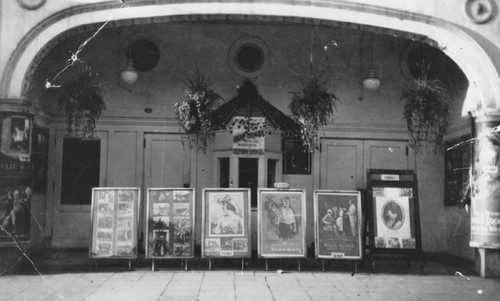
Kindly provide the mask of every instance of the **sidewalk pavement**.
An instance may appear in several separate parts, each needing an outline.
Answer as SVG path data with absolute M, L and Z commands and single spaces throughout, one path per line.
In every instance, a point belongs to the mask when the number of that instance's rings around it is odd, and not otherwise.
M 358 273 L 354 274 L 334 271 L 281 272 L 220 270 L 216 271 L 201 271 L 163 270 L 153 271 L 143 268 L 135 271 L 66 273 L 26 275 L 5 275 L 0 277 L 0 300 L 103 300 L 107 301 L 120 300 L 138 300 L 142 301 L 155 300 L 181 301 L 188 300 L 212 301 L 234 300 L 283 301 L 306 300 L 371 300 L 396 301 L 409 300 L 465 300 L 500 300 L 500 279 L 484 279 L 476 276 L 452 275 L 414 275 Z

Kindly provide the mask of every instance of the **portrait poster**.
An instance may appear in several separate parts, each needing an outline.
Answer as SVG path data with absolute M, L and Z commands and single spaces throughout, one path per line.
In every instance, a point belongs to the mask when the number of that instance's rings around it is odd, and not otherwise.
M 319 190 L 314 192 L 315 241 L 316 253 L 316 258 L 343 259 L 362 259 L 362 214 L 361 193 L 358 191 Z
M 302 140 L 298 139 L 285 138 L 283 142 L 284 151 L 283 154 L 283 174 L 311 174 L 312 157 L 310 152 L 305 149 Z
M 147 235 L 146 254 L 146 258 L 192 258 L 194 255 L 194 236 L 195 188 L 149 188 L 147 191 L 147 209 L 146 216 L 147 222 L 146 231 Z
M 418 204 L 416 194 L 416 177 L 412 171 L 387 171 L 373 170 L 369 173 L 371 197 L 371 208 L 372 212 L 371 221 L 371 247 L 376 250 L 399 251 L 403 252 L 421 250 Z
M 215 189 L 207 188 L 203 190 L 202 204 L 203 202 L 202 213 L 203 220 L 202 239 L 202 257 L 219 257 L 242 258 L 249 258 L 251 254 L 250 195 L 250 188 L 241 188 Z
M 130 259 L 137 258 L 138 224 L 139 214 L 140 192 L 139 188 L 92 188 L 92 195 L 91 222 L 92 230 L 90 252 L 90 258 L 121 258 Z
M 284 190 L 263 188 L 258 190 L 258 239 L 259 243 L 258 246 L 259 256 L 265 258 L 300 257 L 306 257 L 306 236 L 306 220 L 305 189 L 290 189 Z

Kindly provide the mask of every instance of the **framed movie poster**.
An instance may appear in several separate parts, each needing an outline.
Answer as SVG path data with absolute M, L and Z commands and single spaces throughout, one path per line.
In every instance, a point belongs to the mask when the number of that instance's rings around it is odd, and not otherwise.
M 91 222 L 92 230 L 90 252 L 90 258 L 121 258 L 130 259 L 137 258 L 138 225 L 139 213 L 140 188 L 92 188 L 92 195 Z
M 314 194 L 315 241 L 316 258 L 343 259 L 362 259 L 362 220 L 361 193 L 356 191 L 316 190 Z
M 145 258 L 161 258 L 192 258 L 194 255 L 194 236 L 195 188 L 149 188 L 147 191 L 147 208 L 146 215 L 147 223 L 146 228 L 147 238 Z
M 291 189 L 283 190 L 262 188 L 258 190 L 258 247 L 259 257 L 268 258 L 299 257 L 306 257 L 306 217 L 305 194 L 305 189 Z
M 250 192 L 250 188 L 230 188 L 226 189 L 216 188 L 207 188 L 203 190 L 202 203 L 202 223 L 203 227 L 202 232 L 202 257 L 214 257 L 247 258 L 251 257 Z
M 416 176 L 413 171 L 405 170 L 370 170 L 368 174 L 370 197 L 369 203 L 372 211 L 371 217 L 370 242 L 371 249 L 375 251 L 400 252 L 408 252 L 421 250 L 420 230 Z

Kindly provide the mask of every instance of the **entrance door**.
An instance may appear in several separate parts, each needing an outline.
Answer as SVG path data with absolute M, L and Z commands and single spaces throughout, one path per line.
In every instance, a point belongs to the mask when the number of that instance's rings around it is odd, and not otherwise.
M 257 198 L 258 176 L 258 158 L 239 158 L 238 161 L 239 166 L 238 171 L 239 169 L 238 178 L 238 186 L 241 188 L 251 188 L 251 207 L 256 209 L 257 205 Z
M 321 179 L 320 186 L 321 189 L 352 190 L 362 188 L 363 182 L 363 178 L 362 174 L 363 170 L 363 154 L 362 149 L 364 143 L 360 140 L 355 140 L 333 139 L 324 141 L 322 147 L 321 159 L 320 178 Z
M 176 188 L 183 187 L 185 179 L 189 179 L 190 152 L 184 150 L 180 135 L 170 134 L 145 134 L 144 157 L 144 184 L 142 196 L 141 216 L 143 217 L 140 231 L 143 244 L 142 245 L 144 248 L 144 239 L 146 221 L 145 222 L 146 213 L 145 211 L 147 198 L 146 193 L 148 188 L 157 187 L 169 187 Z

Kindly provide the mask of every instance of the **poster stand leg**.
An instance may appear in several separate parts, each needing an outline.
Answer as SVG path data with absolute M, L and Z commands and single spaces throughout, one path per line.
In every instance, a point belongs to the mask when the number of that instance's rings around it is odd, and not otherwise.
M 266 259 L 266 271 L 268 271 L 268 259 Z
M 244 268 L 244 260 L 242 257 L 241 262 L 242 266 L 241 264 L 241 269 L 243 272 Z
M 94 261 L 94 271 L 97 272 L 98 270 L 98 266 L 97 261 Z
M 156 260 L 152 259 L 152 265 L 151 269 L 154 273 L 155 269 L 155 261 Z
M 132 260 L 128 260 L 128 271 L 131 271 L 132 269 L 132 268 L 131 265 L 132 267 L 131 261 Z
M 212 268 L 212 262 L 210 258 L 209 260 L 209 269 L 211 272 Z
M 298 271 L 302 270 L 301 269 L 301 262 L 299 258 L 298 260 Z
M 322 272 L 325 272 L 324 260 L 322 260 Z
M 354 269 L 352 274 L 350 275 L 353 276 L 354 276 L 357 271 L 357 262 L 358 261 L 354 260 Z
M 188 269 L 188 260 L 186 257 L 184 267 L 185 267 L 185 271 L 189 270 Z

